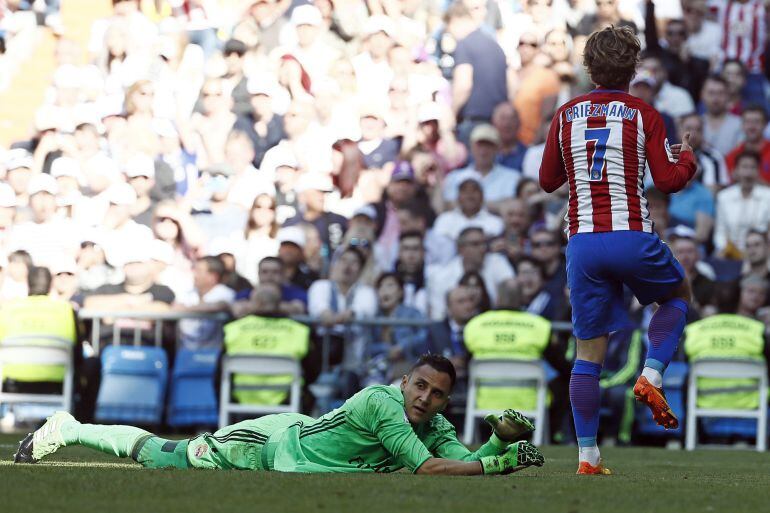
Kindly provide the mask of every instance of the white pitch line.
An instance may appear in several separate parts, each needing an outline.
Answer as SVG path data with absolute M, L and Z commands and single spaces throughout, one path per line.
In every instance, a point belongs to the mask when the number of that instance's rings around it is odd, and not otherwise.
M 51 462 L 43 462 L 32 465 L 26 464 L 23 467 L 71 467 L 94 468 L 109 468 L 132 469 L 142 469 L 140 465 L 124 463 L 94 462 L 72 462 L 62 461 L 58 462 L 55 461 Z M 7 460 L 0 460 L 0 467 L 5 466 L 13 466 L 14 462 Z

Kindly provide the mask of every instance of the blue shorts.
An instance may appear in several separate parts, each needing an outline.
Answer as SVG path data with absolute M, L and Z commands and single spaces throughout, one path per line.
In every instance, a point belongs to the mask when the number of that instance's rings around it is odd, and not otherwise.
M 579 233 L 569 238 L 566 254 L 567 282 L 570 290 L 573 330 L 576 337 L 583 340 L 598 337 L 621 329 L 628 325 L 628 313 L 623 302 L 623 285 L 628 286 L 642 305 L 646 305 L 664 299 L 685 277 L 684 271 L 667 246 L 656 234 L 636 231 L 618 231 L 599 233 Z

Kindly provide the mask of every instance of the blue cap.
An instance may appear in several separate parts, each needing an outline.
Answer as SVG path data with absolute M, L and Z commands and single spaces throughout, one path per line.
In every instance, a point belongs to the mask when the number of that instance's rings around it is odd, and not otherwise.
M 391 182 L 396 181 L 401 181 L 406 180 L 411 181 L 415 181 L 415 177 L 414 170 L 410 162 L 401 160 L 403 161 L 397 161 L 393 170 L 391 177 Z

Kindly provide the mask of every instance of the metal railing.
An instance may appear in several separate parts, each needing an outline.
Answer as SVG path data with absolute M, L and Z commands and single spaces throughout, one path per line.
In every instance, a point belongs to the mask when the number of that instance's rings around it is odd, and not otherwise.
M 176 322 L 187 319 L 204 319 L 226 323 L 234 319 L 227 313 L 164 312 L 120 311 L 102 311 L 94 309 L 81 309 L 78 313 L 79 319 L 92 321 L 91 341 L 94 351 L 98 354 L 100 349 L 103 319 L 112 319 L 143 320 L 153 322 L 154 340 L 155 345 L 160 347 L 163 339 L 163 327 L 165 322 Z M 429 327 L 437 322 L 431 319 L 398 319 L 382 317 L 352 319 L 346 322 L 333 324 L 336 326 L 343 325 L 347 328 L 354 326 L 367 326 L 371 327 L 382 326 Z M 121 345 L 121 334 L 125 329 L 133 330 L 132 341 L 135 346 L 141 345 L 143 328 L 139 326 L 129 328 L 119 326 L 113 322 L 112 329 L 112 345 Z M 328 372 L 330 367 L 331 333 L 328 329 L 322 335 L 322 372 Z M 289 317 L 298 322 L 311 326 L 320 326 L 324 323 L 320 318 L 307 315 L 297 315 Z M 573 329 L 569 322 L 556 321 L 551 323 L 552 332 L 569 332 Z

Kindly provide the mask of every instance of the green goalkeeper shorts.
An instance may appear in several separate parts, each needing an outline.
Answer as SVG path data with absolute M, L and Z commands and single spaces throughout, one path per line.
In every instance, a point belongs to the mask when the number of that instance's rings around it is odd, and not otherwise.
M 131 455 L 133 459 L 147 468 L 173 468 L 186 469 L 191 467 L 190 463 L 187 456 L 187 448 L 190 440 L 169 440 L 151 435 L 146 435 L 138 440 L 134 446 Z

